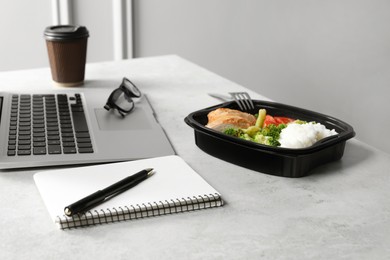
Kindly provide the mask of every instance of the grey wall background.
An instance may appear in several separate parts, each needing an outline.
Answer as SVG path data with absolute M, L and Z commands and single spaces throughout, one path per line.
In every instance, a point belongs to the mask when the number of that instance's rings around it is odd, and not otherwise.
M 356 138 L 367 142 L 385 151 L 390 152 L 390 138 L 386 137 L 390 126 L 390 85 L 390 0 L 330 0 L 326 1 L 300 0 L 243 0 L 239 1 L 227 0 L 201 0 L 193 1 L 171 0 L 134 0 L 135 57 L 149 56 L 175 53 L 276 101 L 310 109 L 340 118 L 351 124 L 357 133 Z
M 133 0 L 134 56 L 139 57 L 170 54 L 177 54 L 225 77 L 277 101 L 310 109 L 337 117 L 353 125 L 357 133 L 357 138 L 390 153 L 390 138 L 386 138 L 390 123 L 389 82 L 390 78 L 390 0 L 236 0 Z M 51 1 L 16 1 L 0 0 L 0 71 L 41 67 L 48 67 L 48 62 L 43 35 L 44 28 L 52 23 L 51 12 Z M 74 9 L 73 23 L 86 25 L 90 32 L 87 62 L 113 60 L 112 1 L 71 1 Z

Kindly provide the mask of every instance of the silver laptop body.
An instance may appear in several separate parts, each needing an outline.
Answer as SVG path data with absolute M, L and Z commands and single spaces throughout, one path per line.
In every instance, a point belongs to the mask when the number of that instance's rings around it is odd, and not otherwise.
M 135 101 L 135 109 L 129 114 L 123 118 L 114 111 L 107 111 L 103 108 L 109 93 L 101 90 L 80 92 L 72 91 L 41 93 L 26 95 L 0 92 L 0 169 L 49 166 L 100 163 L 148 158 L 175 154 L 173 149 L 166 135 L 154 116 L 154 112 L 145 95 Z M 29 96 L 31 101 L 31 114 L 30 119 L 27 110 Z M 81 126 L 73 126 L 74 120 L 79 121 L 81 117 Z M 57 110 L 53 107 L 53 95 L 55 99 Z M 58 118 L 58 128 L 55 123 L 55 114 Z M 45 108 L 47 113 L 42 118 L 42 112 Z M 66 113 L 66 106 L 69 106 L 69 113 Z M 84 112 L 84 118 L 77 112 Z M 72 121 L 72 126 L 69 126 L 69 117 Z M 76 130 L 82 131 L 78 134 Z M 30 140 L 28 135 L 30 130 Z

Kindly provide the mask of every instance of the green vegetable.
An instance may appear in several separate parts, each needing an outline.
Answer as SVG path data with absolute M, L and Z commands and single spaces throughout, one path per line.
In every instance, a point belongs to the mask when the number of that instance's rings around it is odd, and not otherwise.
M 269 136 L 277 140 L 279 139 L 280 134 L 281 130 L 285 128 L 288 125 L 284 124 L 280 124 L 276 126 L 276 125 L 271 124 L 261 130 L 261 133 L 266 136 Z
M 243 130 L 242 129 L 234 128 L 228 128 L 224 130 L 224 133 L 231 136 L 239 137 L 244 134 Z
M 272 137 L 262 135 L 259 131 L 259 133 L 257 133 L 255 137 L 253 139 L 255 142 L 266 145 L 271 145 L 271 141 Z
M 247 134 L 245 133 L 241 135 L 240 138 L 248 141 L 254 141 L 253 138 L 250 138 L 252 137 Z
M 294 123 L 299 124 L 305 124 L 308 122 L 301 120 L 297 119 L 299 120 L 295 120 Z
M 263 127 L 264 122 L 266 115 L 266 109 L 259 109 L 259 111 L 257 119 L 255 125 L 256 127 L 261 128 Z
M 271 124 L 261 129 L 256 126 L 252 126 L 247 129 L 229 128 L 225 129 L 224 133 L 228 135 L 232 136 L 246 140 L 266 145 L 275 146 L 280 146 L 279 139 L 281 131 L 288 125 L 283 124 L 279 124 L 278 126 Z
M 251 137 L 254 137 L 260 130 L 260 128 L 256 126 L 251 126 L 249 127 L 245 130 L 243 131 Z

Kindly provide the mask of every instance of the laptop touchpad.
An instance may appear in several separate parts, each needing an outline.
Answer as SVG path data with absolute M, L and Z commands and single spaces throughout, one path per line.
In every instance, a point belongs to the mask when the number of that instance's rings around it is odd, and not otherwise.
M 151 129 L 152 125 L 145 111 L 141 109 L 136 107 L 131 113 L 124 117 L 121 117 L 119 114 L 112 110 L 108 111 L 104 109 L 95 109 L 95 114 L 100 130 L 107 131 L 115 131 L 134 130 Z

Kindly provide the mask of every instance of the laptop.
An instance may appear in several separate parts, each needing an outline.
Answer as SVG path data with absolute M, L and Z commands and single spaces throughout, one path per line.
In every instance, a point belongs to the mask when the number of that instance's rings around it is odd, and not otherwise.
M 110 93 L 102 90 L 80 91 L 72 91 L 36 93 L 25 94 L 0 92 L 0 169 L 86 164 L 133 160 L 163 156 L 176 154 L 164 131 L 158 122 L 146 95 L 135 101 L 135 107 L 133 111 L 123 118 L 113 110 L 108 111 L 103 108 Z

